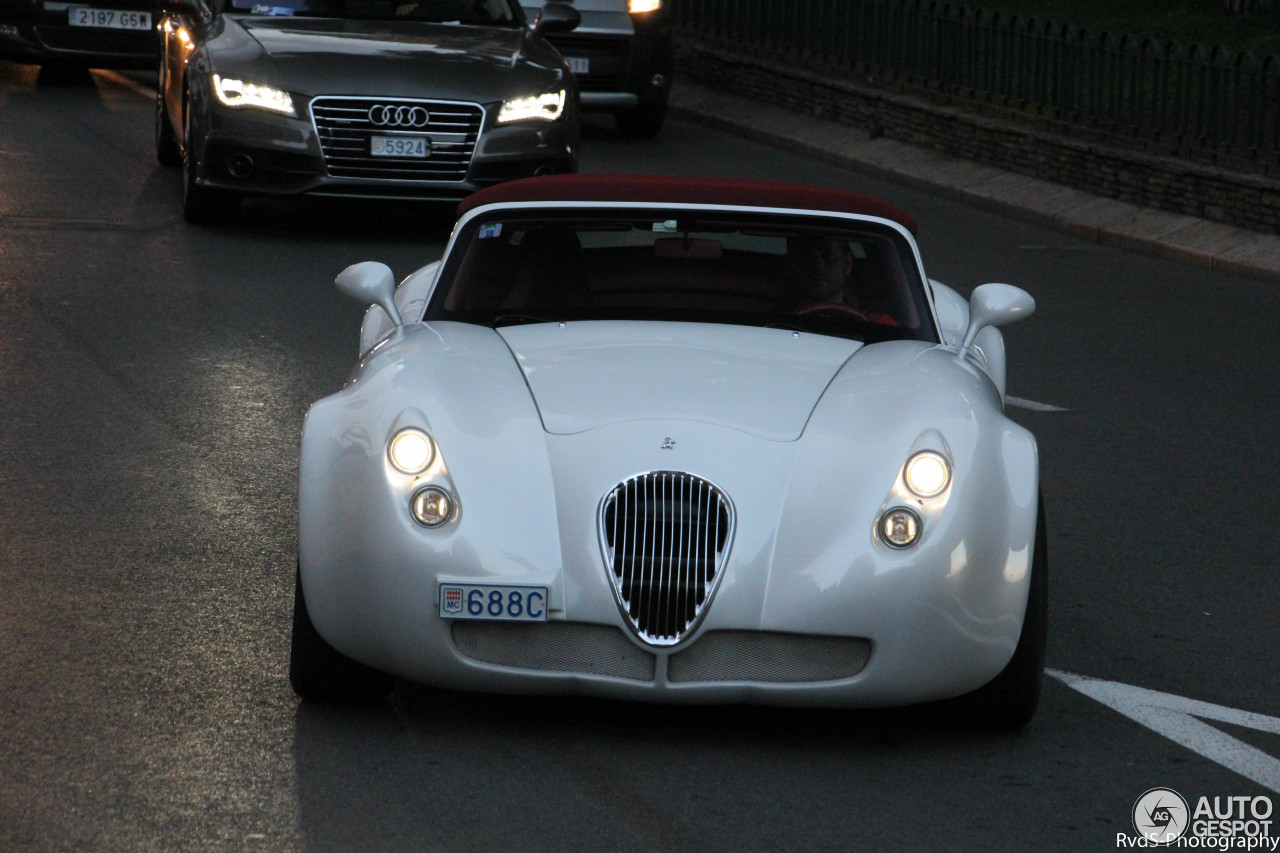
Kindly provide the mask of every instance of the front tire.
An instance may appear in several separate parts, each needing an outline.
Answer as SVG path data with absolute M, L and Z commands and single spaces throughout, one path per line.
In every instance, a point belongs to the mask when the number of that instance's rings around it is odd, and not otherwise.
M 181 147 L 165 112 L 163 90 L 162 86 L 158 88 L 156 99 L 155 142 L 157 160 L 162 165 L 168 167 L 177 167 L 183 165 L 183 156 Z
M 310 619 L 301 582 L 299 570 L 296 576 L 289 676 L 293 691 L 304 700 L 335 703 L 377 702 L 386 698 L 394 683 L 393 677 L 351 659 L 334 648 L 318 633 Z
M 183 217 L 190 223 L 200 225 L 228 225 L 233 223 L 239 215 L 241 200 L 238 194 L 214 188 L 204 187 L 197 183 L 198 163 L 195 156 L 191 117 L 191 108 L 189 101 L 184 105 L 184 145 L 182 151 L 183 181 Z
M 1045 514 L 1042 497 L 1038 503 L 1037 520 L 1027 605 L 1021 634 L 1013 655 L 1006 667 L 990 682 L 977 690 L 944 704 L 943 712 L 951 719 L 958 719 L 971 728 L 993 731 L 1013 732 L 1025 727 L 1034 715 L 1041 695 L 1047 641 L 1048 581 Z

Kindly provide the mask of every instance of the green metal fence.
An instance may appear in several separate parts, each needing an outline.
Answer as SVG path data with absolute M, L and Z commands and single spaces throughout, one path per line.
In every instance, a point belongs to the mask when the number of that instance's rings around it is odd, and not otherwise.
M 714 43 L 791 60 L 837 73 L 872 73 L 896 84 L 1149 142 L 1158 150 L 1198 157 L 1219 156 L 1254 162 L 1263 169 L 1280 165 L 1280 58 L 1269 56 L 1260 61 L 1249 52 L 1233 55 L 1224 48 L 1191 47 L 1110 33 L 1096 34 L 1088 29 L 935 0 L 675 0 L 676 15 L 682 30 Z

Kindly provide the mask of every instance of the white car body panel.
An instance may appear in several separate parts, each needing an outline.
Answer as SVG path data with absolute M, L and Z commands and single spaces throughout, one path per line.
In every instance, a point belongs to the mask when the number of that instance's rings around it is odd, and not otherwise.
M 800 435 L 812 409 L 838 369 L 860 348 L 859 342 L 780 330 L 672 323 L 611 323 L 517 325 L 499 330 L 523 372 L 549 433 L 562 435 L 579 433 L 611 424 L 654 419 L 654 412 L 663 412 L 664 419 L 718 424 L 775 441 L 793 441 Z M 770 395 L 743 394 L 744 388 L 770 388 Z M 665 353 L 662 358 L 652 358 L 655 350 Z

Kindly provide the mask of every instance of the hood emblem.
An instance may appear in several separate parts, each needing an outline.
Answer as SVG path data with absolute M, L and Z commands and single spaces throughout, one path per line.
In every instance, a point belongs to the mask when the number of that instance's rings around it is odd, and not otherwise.
M 665 437 L 660 445 L 660 449 L 669 450 L 674 449 L 676 442 L 673 438 L 669 437 Z
M 420 128 L 426 127 L 430 121 L 430 115 L 427 109 L 420 106 L 403 106 L 378 104 L 371 107 L 368 111 L 369 121 L 376 126 L 387 127 L 397 127 Z

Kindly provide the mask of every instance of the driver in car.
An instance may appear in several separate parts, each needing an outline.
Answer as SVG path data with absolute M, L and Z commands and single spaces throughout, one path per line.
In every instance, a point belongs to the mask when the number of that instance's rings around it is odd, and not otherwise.
M 851 277 L 855 258 L 847 242 L 833 238 L 806 235 L 787 237 L 786 272 L 791 298 L 785 310 L 793 314 L 847 314 L 869 322 L 885 325 L 899 325 L 890 315 L 865 309 L 859 305 L 855 297 L 856 289 Z

